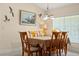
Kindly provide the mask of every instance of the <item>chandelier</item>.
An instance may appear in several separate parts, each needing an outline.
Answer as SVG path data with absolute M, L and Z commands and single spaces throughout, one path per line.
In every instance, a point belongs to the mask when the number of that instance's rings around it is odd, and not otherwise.
M 40 16 L 43 20 L 54 19 L 55 19 L 54 16 L 55 15 L 50 15 L 50 13 L 48 12 L 50 12 L 48 4 L 47 7 L 43 14 L 41 13 L 39 14 L 39 18 Z

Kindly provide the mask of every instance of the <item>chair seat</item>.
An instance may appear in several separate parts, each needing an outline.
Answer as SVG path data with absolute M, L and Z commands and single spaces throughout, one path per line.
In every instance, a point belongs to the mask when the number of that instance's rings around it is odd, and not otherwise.
M 31 44 L 32 47 L 39 47 L 39 44 Z
M 33 52 L 38 51 L 40 49 L 37 47 L 30 47 L 30 51 Z M 26 50 L 25 48 L 26 53 L 28 50 L 29 49 Z
M 31 47 L 30 50 L 33 51 L 38 51 L 40 49 L 37 47 Z

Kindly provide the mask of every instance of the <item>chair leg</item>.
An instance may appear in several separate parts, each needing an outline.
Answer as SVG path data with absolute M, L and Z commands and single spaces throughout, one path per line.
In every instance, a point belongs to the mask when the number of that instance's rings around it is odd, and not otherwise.
M 39 52 L 39 56 L 42 56 L 42 48 L 40 48 Z
M 65 55 L 66 57 L 67 53 L 67 45 L 64 49 Z
M 46 52 L 49 56 L 51 56 L 51 52 L 53 51 L 48 50 L 50 51 Z
M 37 50 L 36 52 L 36 57 L 37 55 Z
M 62 54 L 63 52 L 63 47 L 62 49 Z
M 30 52 L 28 52 L 28 56 L 32 55 L 32 53 Z
M 56 52 L 57 54 L 58 57 L 58 48 Z
M 33 53 L 30 54 L 33 56 Z
M 24 51 L 22 51 L 22 56 L 24 56 Z
M 67 49 L 65 47 L 65 57 L 67 54 Z
M 59 49 L 59 54 L 61 57 L 61 49 Z

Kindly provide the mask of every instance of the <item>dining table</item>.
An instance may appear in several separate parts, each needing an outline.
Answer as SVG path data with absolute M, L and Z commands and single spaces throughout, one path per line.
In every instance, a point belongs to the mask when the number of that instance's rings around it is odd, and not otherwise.
M 50 46 L 51 36 L 38 36 L 34 37 L 30 37 L 29 40 L 30 44 L 36 45 L 34 44 L 39 44 L 39 45 L 41 49 L 40 53 L 41 51 L 40 55 L 44 55 L 45 53 L 46 47 L 49 47 Z
M 28 40 L 29 38 L 29 43 L 35 45 L 39 44 L 38 45 L 40 46 L 41 50 L 40 51 L 40 55 L 45 55 L 47 47 L 50 47 L 52 36 L 37 36 L 33 37 L 29 37 Z M 66 38 L 68 39 L 66 40 L 68 45 L 70 42 L 69 38 Z M 49 52 L 49 56 L 51 53 L 52 52 Z M 54 37 L 53 36 L 53 38 L 54 38 Z M 64 44 L 65 44 L 65 43 L 64 42 Z M 64 45 L 64 47 L 65 47 L 65 46 Z

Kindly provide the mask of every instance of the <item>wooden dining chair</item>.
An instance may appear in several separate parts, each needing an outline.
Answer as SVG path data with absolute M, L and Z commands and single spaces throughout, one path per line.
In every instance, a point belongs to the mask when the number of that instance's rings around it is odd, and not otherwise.
M 39 47 L 33 47 L 32 44 L 30 44 L 28 37 L 27 32 L 20 32 L 20 36 L 22 45 L 22 56 L 24 56 L 24 52 L 25 52 L 29 55 L 27 56 L 33 55 L 33 53 L 36 53 L 36 56 L 38 51 L 39 53 Z
M 68 36 L 67 32 L 62 32 L 62 36 L 61 45 L 60 45 L 62 49 L 63 52 L 63 49 L 66 56 L 67 54 L 67 46 Z
M 60 46 L 61 34 L 61 32 L 53 32 L 53 35 L 55 36 L 52 36 L 56 38 L 53 38 L 54 42 L 54 48 L 55 46 L 57 56 L 60 55 L 61 55 Z
M 57 57 L 61 52 L 60 51 L 60 33 L 62 32 L 52 32 L 51 44 L 50 51 L 52 52 L 53 51 L 55 55 L 56 53 Z
M 51 44 L 50 51 L 54 51 L 54 54 L 58 55 L 56 56 L 61 55 L 60 48 L 60 42 L 61 36 L 61 32 L 52 32 Z

